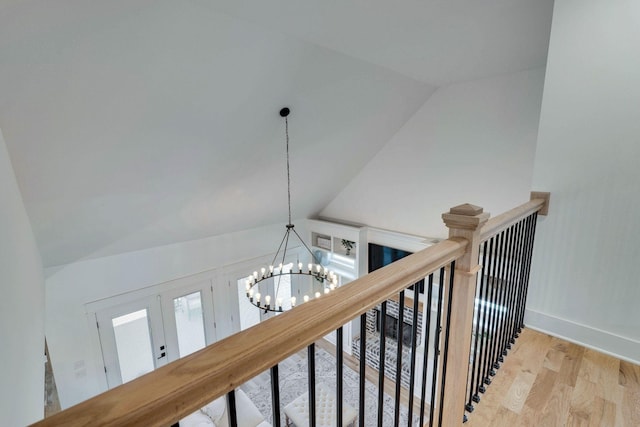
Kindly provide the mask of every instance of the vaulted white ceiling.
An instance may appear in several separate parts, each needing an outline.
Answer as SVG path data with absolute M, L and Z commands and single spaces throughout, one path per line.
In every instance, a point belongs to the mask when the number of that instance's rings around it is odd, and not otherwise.
M 439 86 L 455 82 L 478 79 L 487 76 L 539 67 L 545 64 L 549 38 L 553 0 L 368 0 L 349 1 L 333 0 L 317 1 L 301 0 L 214 0 L 216 8 L 238 17 L 286 32 L 302 39 L 390 69 L 418 80 Z
M 277 110 L 290 105 L 293 216 L 308 217 L 322 209 L 410 118 L 439 85 L 543 65 L 546 57 L 552 0 L 433 1 L 359 2 L 283 0 L 271 1 L 153 1 L 149 0 L 79 1 L 64 0 L 0 1 L 0 124 L 45 264 L 53 265 L 286 221 L 286 182 L 284 156 L 284 127 Z

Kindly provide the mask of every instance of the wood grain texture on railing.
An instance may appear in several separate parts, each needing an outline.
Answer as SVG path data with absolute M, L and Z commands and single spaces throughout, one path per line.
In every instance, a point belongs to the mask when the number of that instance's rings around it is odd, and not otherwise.
M 489 219 L 484 225 L 481 230 L 481 235 L 480 239 L 482 243 L 500 232 L 530 215 L 544 208 L 548 202 L 548 200 L 542 199 L 534 199 L 515 208 Z
M 34 424 L 38 426 L 168 426 L 213 400 L 225 394 L 353 319 L 412 284 L 463 255 L 469 242 L 462 238 L 452 238 L 407 257 L 356 280 L 328 294 L 211 345 L 199 351 Z

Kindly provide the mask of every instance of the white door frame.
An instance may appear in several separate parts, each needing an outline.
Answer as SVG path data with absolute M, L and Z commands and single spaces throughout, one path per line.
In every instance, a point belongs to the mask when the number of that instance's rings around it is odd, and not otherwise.
M 98 329 L 107 384 L 110 389 L 122 383 L 122 379 L 112 319 L 141 310 L 146 309 L 151 341 L 151 349 L 155 369 L 167 363 L 165 337 L 163 325 L 162 312 L 159 297 L 154 295 L 103 309 L 95 312 L 96 322 Z

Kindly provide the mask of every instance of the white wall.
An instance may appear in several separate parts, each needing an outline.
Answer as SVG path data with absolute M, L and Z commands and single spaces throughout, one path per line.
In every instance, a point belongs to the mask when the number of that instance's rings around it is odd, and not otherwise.
M 17 426 L 29 424 L 44 417 L 44 286 L 42 264 L 28 217 L 26 213 L 3 137 L 0 131 L 0 286 L 2 293 L 0 300 L 0 339 L 2 343 L 0 354 L 0 417 L 2 425 Z
M 285 230 L 284 223 L 234 233 L 100 258 L 86 260 L 46 270 L 46 333 L 61 404 L 64 409 L 106 390 L 106 382 L 95 324 L 89 321 L 86 311 L 85 304 L 116 295 L 126 293 L 220 267 L 226 266 L 275 252 Z M 214 283 L 214 292 L 227 292 L 221 276 L 219 281 Z M 299 229 L 300 235 L 306 235 L 304 229 Z M 216 318 L 219 328 L 224 327 Z M 217 273 L 212 273 L 211 278 L 217 277 Z M 234 286 L 234 297 L 237 292 Z
M 528 324 L 594 347 L 640 362 L 640 285 L 637 272 L 640 255 L 640 89 L 640 2 L 633 0 L 556 0 L 554 12 L 534 172 L 533 188 L 552 192 L 549 216 L 539 223 L 532 275 L 527 317 Z
M 353 221 L 377 227 L 424 236 L 443 237 L 447 234 L 440 215 L 453 206 L 468 202 L 483 206 L 486 211 L 497 214 L 528 200 L 530 190 L 544 73 L 542 68 L 449 86 L 437 90 L 423 106 L 321 213 L 322 216 Z

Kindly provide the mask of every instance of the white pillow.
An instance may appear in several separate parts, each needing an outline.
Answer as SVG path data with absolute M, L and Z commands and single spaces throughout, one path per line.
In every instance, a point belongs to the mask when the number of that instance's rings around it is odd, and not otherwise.
M 212 423 L 211 419 L 205 414 L 199 410 L 184 418 L 179 421 L 180 427 L 211 427 Z
M 264 418 L 258 409 L 244 392 L 240 388 L 236 392 L 236 405 L 238 409 L 237 413 L 238 417 L 238 427 L 255 427 L 265 420 Z
M 207 415 L 213 422 L 217 427 L 228 427 L 228 417 L 226 413 L 226 396 L 222 396 L 208 404 L 201 409 L 203 413 Z
M 265 420 L 258 409 L 248 397 L 241 389 L 236 389 L 236 401 L 238 424 L 239 427 L 255 427 Z M 229 427 L 228 414 L 226 410 L 226 396 L 222 396 L 202 408 L 201 411 L 207 415 L 217 427 Z

